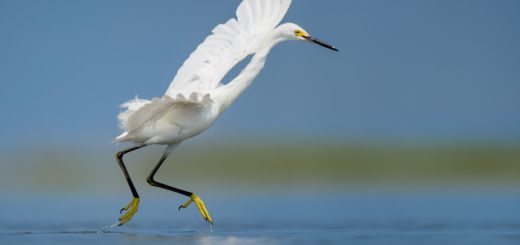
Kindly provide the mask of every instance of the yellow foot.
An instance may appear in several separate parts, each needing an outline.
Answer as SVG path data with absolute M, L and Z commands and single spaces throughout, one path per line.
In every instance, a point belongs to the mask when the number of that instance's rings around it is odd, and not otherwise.
M 139 198 L 133 198 L 126 207 L 121 209 L 120 212 L 121 213 L 122 213 L 121 217 L 117 220 L 119 220 L 119 224 L 118 225 L 120 226 L 128 222 L 134 215 L 138 210 L 139 202 Z M 123 215 L 123 211 L 127 211 L 124 213 Z
M 205 206 L 203 201 L 195 194 L 192 194 L 187 202 L 180 206 L 179 205 L 179 210 L 182 208 L 187 208 L 193 201 L 196 204 L 198 209 L 205 221 L 211 223 L 209 224 L 213 225 L 213 222 Z

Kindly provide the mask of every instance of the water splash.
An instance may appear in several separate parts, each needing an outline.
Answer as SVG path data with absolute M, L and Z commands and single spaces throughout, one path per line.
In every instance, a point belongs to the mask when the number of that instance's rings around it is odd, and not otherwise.
M 98 235 L 99 233 L 103 233 L 107 232 L 112 229 L 119 226 L 119 221 L 117 221 L 111 225 L 103 226 L 105 227 L 101 228 L 102 229 L 98 231 Z

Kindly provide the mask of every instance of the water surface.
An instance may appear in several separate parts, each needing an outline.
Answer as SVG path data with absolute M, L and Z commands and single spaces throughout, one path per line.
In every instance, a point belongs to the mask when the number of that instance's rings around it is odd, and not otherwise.
M 378 193 L 361 191 L 353 193 L 328 193 L 319 195 L 291 194 L 262 194 L 248 193 L 215 195 L 204 198 L 215 222 L 213 231 L 202 220 L 194 207 L 179 212 L 176 208 L 184 200 L 180 197 L 168 195 L 162 196 L 142 196 L 141 208 L 133 220 L 125 226 L 102 232 L 103 227 L 112 223 L 117 217 L 117 210 L 127 201 L 123 195 L 117 197 L 111 196 L 68 197 L 47 195 L 9 197 L 1 203 L 0 244 L 89 244 L 93 243 L 112 244 L 128 243 L 153 244 L 437 244 L 520 244 L 520 195 L 515 191 L 458 192 L 397 192 Z

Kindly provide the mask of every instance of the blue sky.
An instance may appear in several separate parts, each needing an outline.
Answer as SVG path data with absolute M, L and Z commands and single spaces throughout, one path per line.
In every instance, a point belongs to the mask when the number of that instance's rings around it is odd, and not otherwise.
M 273 49 L 265 68 L 255 82 L 219 120 L 205 137 L 288 137 L 298 135 L 306 137 L 375 138 L 520 140 L 520 2 L 513 0 L 492 1 L 474 0 L 427 0 L 423 1 L 407 0 L 305 1 L 295 0 L 284 22 L 295 22 L 312 34 L 335 45 L 342 51 L 338 53 L 304 43 L 284 43 Z M 0 144 L 21 144 L 26 141 L 53 142 L 77 140 L 106 144 L 119 133 L 116 118 L 119 104 L 138 95 L 143 98 L 161 96 L 180 65 L 215 25 L 233 17 L 238 1 L 166 1 L 106 1 L 102 0 L 80 1 L 1 0 L 0 5 L 0 102 L 3 107 L 0 135 Z

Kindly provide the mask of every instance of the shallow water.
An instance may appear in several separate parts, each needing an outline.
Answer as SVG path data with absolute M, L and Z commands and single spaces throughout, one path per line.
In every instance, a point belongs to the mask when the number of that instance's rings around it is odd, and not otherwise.
M 47 195 L 10 197 L 0 202 L 0 244 L 89 244 L 93 243 L 110 244 L 130 243 L 149 244 L 433 244 L 520 244 L 520 193 L 512 191 L 461 192 L 410 192 L 388 193 L 361 192 L 351 193 L 331 193 L 309 196 L 302 194 L 258 194 L 246 193 L 209 196 L 204 199 L 215 222 L 213 231 L 202 220 L 194 207 L 180 211 L 176 209 L 184 200 L 180 197 L 168 195 L 162 196 L 143 196 L 139 212 L 128 225 L 102 232 L 102 228 L 116 220 L 118 210 L 127 200 L 121 194 L 116 197 L 97 196 L 83 197 L 68 197 Z

